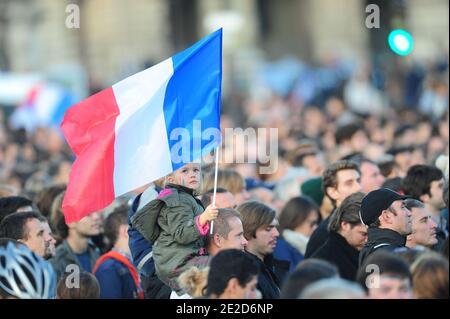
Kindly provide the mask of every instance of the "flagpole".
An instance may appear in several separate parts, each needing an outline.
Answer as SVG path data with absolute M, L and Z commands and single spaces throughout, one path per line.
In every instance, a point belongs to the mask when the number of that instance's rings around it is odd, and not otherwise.
M 219 152 L 220 144 L 215 150 L 215 167 L 214 182 L 213 195 L 212 204 L 215 208 L 216 198 L 217 182 L 218 176 L 218 172 L 219 156 Z M 210 234 L 213 235 L 214 221 L 211 221 Z

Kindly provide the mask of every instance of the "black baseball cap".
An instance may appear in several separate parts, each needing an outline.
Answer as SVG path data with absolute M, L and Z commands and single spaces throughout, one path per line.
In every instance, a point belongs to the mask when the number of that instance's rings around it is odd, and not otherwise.
M 409 196 L 403 196 L 392 190 L 387 188 L 383 188 L 369 192 L 365 197 L 364 197 L 361 204 L 360 213 L 360 217 L 363 224 L 369 225 L 376 221 L 383 211 L 390 207 L 392 203 L 399 200 L 403 200 L 409 198 Z

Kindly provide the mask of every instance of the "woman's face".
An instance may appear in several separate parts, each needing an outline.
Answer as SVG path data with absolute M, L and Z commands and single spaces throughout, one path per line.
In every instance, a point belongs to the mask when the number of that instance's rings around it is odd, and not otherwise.
M 295 228 L 295 231 L 300 233 L 309 238 L 317 227 L 318 226 L 319 214 L 316 210 L 310 211 L 305 221 Z

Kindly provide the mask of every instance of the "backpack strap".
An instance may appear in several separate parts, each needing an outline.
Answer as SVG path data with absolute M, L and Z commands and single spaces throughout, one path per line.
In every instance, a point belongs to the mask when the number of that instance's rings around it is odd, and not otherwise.
M 138 273 L 136 269 L 132 264 L 128 258 L 116 251 L 112 250 L 107 253 L 101 256 L 97 261 L 95 265 L 93 271 L 94 276 L 96 272 L 101 264 L 105 261 L 109 259 L 113 259 L 118 261 L 127 267 L 132 277 L 136 287 L 138 298 L 139 299 L 144 299 L 144 293 L 141 287 Z

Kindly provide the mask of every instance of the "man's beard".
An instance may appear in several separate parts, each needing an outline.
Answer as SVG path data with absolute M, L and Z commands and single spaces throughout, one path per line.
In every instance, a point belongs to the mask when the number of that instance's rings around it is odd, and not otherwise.
M 55 253 L 55 250 L 53 250 L 48 247 L 47 248 L 46 246 L 45 251 L 43 258 L 46 260 L 50 259 L 50 258 L 54 257 Z

